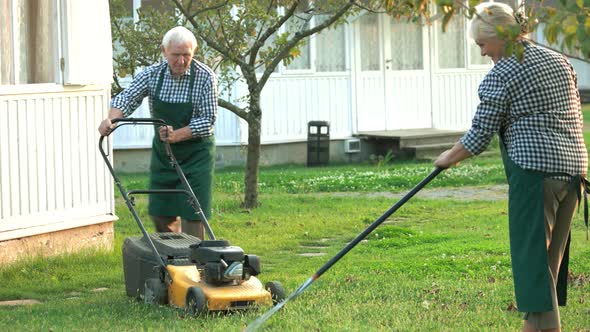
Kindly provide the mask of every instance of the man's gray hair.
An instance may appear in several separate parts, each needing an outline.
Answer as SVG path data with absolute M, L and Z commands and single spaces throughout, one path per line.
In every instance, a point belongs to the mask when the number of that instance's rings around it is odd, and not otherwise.
M 196 38 L 192 32 L 186 28 L 182 26 L 178 26 L 169 30 L 164 36 L 162 40 L 162 45 L 166 50 L 171 43 L 182 43 L 189 42 L 193 45 L 193 49 L 196 49 L 197 45 L 197 41 Z

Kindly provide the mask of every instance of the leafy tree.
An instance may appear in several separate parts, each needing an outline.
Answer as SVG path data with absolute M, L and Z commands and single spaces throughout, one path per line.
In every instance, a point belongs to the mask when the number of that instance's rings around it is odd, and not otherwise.
M 523 12 L 528 19 L 528 26 L 530 33 L 540 29 L 549 44 L 543 46 L 554 49 L 573 58 L 579 59 L 587 62 L 590 57 L 590 0 L 566 0 L 550 1 L 537 0 L 533 1 L 525 1 L 518 10 Z M 443 31 L 454 15 L 464 15 L 471 19 L 475 13 L 474 7 L 483 1 L 475 0 L 464 1 L 448 0 L 434 0 L 435 4 L 443 15 L 429 19 L 442 19 L 443 25 Z M 521 32 L 518 27 L 513 28 L 498 26 L 496 28 L 499 34 L 508 40 L 506 51 L 506 56 L 515 53 L 517 57 L 521 57 L 524 51 L 522 45 L 513 43 Z M 420 8 L 420 14 L 428 18 L 428 10 L 423 9 L 427 1 L 419 0 L 417 1 L 401 1 L 405 3 L 412 3 L 413 7 Z M 399 1 L 387 1 L 387 12 L 395 12 Z
M 245 180 L 245 195 L 243 207 L 252 208 L 258 206 L 258 172 L 260 156 L 260 143 L 262 110 L 260 104 L 262 90 L 273 72 L 281 62 L 288 64 L 300 54 L 306 38 L 331 26 L 342 24 L 346 16 L 354 12 L 356 1 L 326 0 L 313 2 L 296 0 L 283 1 L 263 0 L 256 1 L 236 0 L 211 0 L 189 1 L 174 0 L 169 3 L 174 5 L 140 10 L 138 23 L 121 21 L 121 17 L 127 16 L 120 0 L 111 0 L 113 41 L 121 45 L 121 51 L 114 56 L 115 75 L 133 74 L 136 68 L 157 62 L 160 57 L 157 46 L 165 32 L 170 28 L 179 24 L 187 25 L 195 34 L 199 42 L 197 58 L 204 59 L 218 72 L 221 91 L 240 79 L 248 85 L 248 95 L 233 101 L 219 97 L 218 104 L 248 122 L 248 138 Z M 116 79 L 113 92 L 122 90 Z M 316 20 L 316 24 L 310 24 L 315 16 Z M 248 106 L 241 107 L 243 100 Z
M 121 90 L 117 77 L 133 74 L 137 67 L 149 65 L 160 60 L 159 44 L 165 32 L 170 28 L 180 24 L 188 26 L 197 36 L 199 46 L 196 57 L 209 64 L 218 72 L 222 91 L 238 81 L 244 82 L 248 89 L 248 95 L 232 100 L 220 98 L 217 103 L 248 122 L 248 139 L 245 184 L 244 208 L 252 208 L 258 206 L 258 169 L 260 157 L 261 122 L 263 111 L 260 104 L 262 91 L 270 76 L 281 62 L 288 64 L 300 54 L 306 38 L 325 29 L 345 23 L 347 17 L 361 10 L 386 12 L 396 18 L 429 24 L 436 20 L 442 20 L 443 31 L 454 15 L 474 16 L 474 8 L 480 1 L 435 0 L 432 4 L 427 0 L 201 0 L 173 0 L 166 2 L 158 2 L 158 7 L 139 10 L 137 23 L 121 19 L 130 15 L 129 10 L 125 13 L 124 0 L 110 0 L 111 8 L 113 39 L 119 50 L 114 57 L 115 75 L 114 94 Z M 558 44 L 575 57 L 590 58 L 590 0 L 562 0 L 548 6 L 542 1 L 530 1 L 526 8 L 531 31 L 542 27 L 546 38 L 550 43 Z M 498 32 L 508 40 L 514 41 L 519 32 L 499 27 Z M 507 53 L 522 52 L 515 43 L 508 43 Z M 430 15 L 433 11 L 432 5 L 438 7 L 437 15 Z

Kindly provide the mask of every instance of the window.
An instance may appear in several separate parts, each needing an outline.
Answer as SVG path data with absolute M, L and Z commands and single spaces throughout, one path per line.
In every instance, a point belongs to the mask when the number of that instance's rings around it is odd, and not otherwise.
M 58 66 L 57 43 L 55 37 L 57 33 L 57 14 L 56 1 L 50 0 L 0 0 L 0 45 L 0 84 L 5 85 L 43 83 L 53 83 L 57 81 L 57 70 Z
M 315 36 L 315 67 L 317 72 L 340 72 L 346 70 L 346 60 L 345 29 L 344 25 L 340 25 L 335 28 L 331 27 L 326 28 L 316 35 Z M 319 15 L 315 17 L 316 25 L 320 24 L 326 20 L 329 16 L 325 15 Z
M 286 67 L 287 70 L 307 70 L 311 69 L 311 61 L 310 57 L 311 53 L 310 46 L 310 38 L 304 39 L 303 44 L 298 47 L 301 53 L 298 57 L 295 57 Z M 295 14 L 285 23 L 286 30 L 293 34 L 297 31 L 302 30 L 308 30 L 310 27 L 310 23 L 309 18 L 305 17 L 307 15 L 301 15 Z
M 472 66 L 490 65 L 492 62 L 491 58 L 484 56 L 481 55 L 481 51 L 479 47 L 480 46 L 477 46 L 473 40 L 469 40 L 468 42 L 469 58 L 470 59 L 469 64 Z
M 378 15 L 374 13 L 370 13 L 363 15 L 360 19 L 360 45 L 361 71 L 371 71 L 380 70 L 380 42 L 378 21 Z
M 266 40 L 265 44 L 266 45 L 261 48 L 261 51 L 268 51 L 268 49 L 272 46 L 276 39 L 277 33 L 275 32 Z M 259 65 L 258 63 L 255 70 L 257 74 L 262 74 L 266 70 L 266 66 L 264 64 L 260 63 Z M 276 66 L 273 72 L 277 74 L 279 66 Z
M 416 70 L 423 69 L 423 54 L 422 31 L 421 24 L 408 22 L 404 19 L 398 20 L 391 18 L 390 20 L 391 46 L 391 57 L 390 62 L 392 70 Z
M 442 69 L 459 68 L 465 68 L 465 43 L 466 39 L 465 26 L 465 16 L 455 14 L 447 24 L 445 33 L 442 30 L 442 21 L 438 19 L 436 27 L 436 32 L 438 55 L 437 54 L 438 67 Z

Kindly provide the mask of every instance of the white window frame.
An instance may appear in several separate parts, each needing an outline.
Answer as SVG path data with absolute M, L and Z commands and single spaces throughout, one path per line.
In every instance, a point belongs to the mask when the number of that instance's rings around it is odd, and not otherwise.
M 332 76 L 345 73 L 350 72 L 350 58 L 348 54 L 349 46 L 351 44 L 349 31 L 350 27 L 350 22 L 344 25 L 344 31 L 343 29 L 344 37 L 344 58 L 345 56 L 344 63 L 345 69 L 342 71 L 317 71 L 315 64 L 316 64 L 316 52 L 317 48 L 316 39 L 317 34 L 310 36 L 310 40 L 313 39 L 313 45 L 314 47 L 313 52 L 310 48 L 311 55 L 310 60 L 315 73 L 321 75 L 328 75 Z M 320 33 L 332 28 L 328 27 L 318 33 Z M 315 16 L 313 19 L 315 25 Z
M 383 24 L 383 15 L 377 15 L 377 22 L 378 38 L 379 42 L 378 45 L 379 49 L 378 51 L 379 59 L 378 63 L 380 68 L 373 70 L 362 70 L 362 54 L 360 44 L 361 30 L 361 26 L 360 22 L 356 24 L 355 33 L 359 37 L 357 43 L 358 47 L 356 47 L 357 51 L 356 56 L 358 60 L 357 66 L 360 73 L 368 73 L 381 74 L 385 69 L 385 55 L 384 57 L 385 50 Z M 362 16 L 366 14 L 371 14 L 368 12 L 363 10 L 362 14 L 359 14 L 357 19 L 360 20 Z
M 11 37 L 10 41 L 12 62 L 12 76 L 9 84 L 0 85 L 0 93 L 13 93 L 21 90 L 20 85 L 23 89 L 27 86 L 35 86 L 35 90 L 45 88 L 54 90 L 56 85 L 63 85 L 63 73 L 60 62 L 63 57 L 63 44 L 62 33 L 63 29 L 62 20 L 62 11 L 63 9 L 61 0 L 52 0 L 55 10 L 54 14 L 56 19 L 55 28 L 52 33 L 52 38 L 55 45 L 55 52 L 54 73 L 53 82 L 37 83 L 16 83 L 20 81 L 18 68 L 20 68 L 20 63 L 18 47 L 14 47 L 20 39 L 20 30 L 13 27 L 19 22 L 16 22 L 17 14 L 17 7 L 13 0 L 9 0 L 10 11 Z
M 438 52 L 441 46 L 439 42 L 439 38 L 440 34 L 443 34 L 442 27 L 442 20 L 437 20 L 435 24 L 433 24 L 433 42 L 434 47 L 433 60 L 434 64 L 433 71 L 438 73 L 461 72 L 468 70 L 468 66 L 467 41 L 467 20 L 465 19 L 463 23 L 464 33 L 465 38 L 463 43 L 462 43 L 464 55 L 463 60 L 463 67 L 449 68 L 442 68 L 439 61 L 439 56 Z M 435 9 L 434 7 L 432 15 L 436 15 Z M 452 19 L 456 19 L 455 15 Z
M 477 48 L 477 46 L 474 41 L 470 41 L 469 38 L 471 37 L 467 37 L 468 40 L 466 42 L 465 51 L 467 56 L 465 57 L 467 62 L 466 67 L 469 70 L 483 70 L 491 68 L 493 64 L 492 60 L 490 58 L 488 64 L 473 64 L 472 61 L 473 57 L 470 51 L 470 45 L 472 44 L 476 46 Z M 466 29 L 468 28 L 468 24 L 466 22 Z M 478 56 L 481 57 L 481 55 Z
M 279 72 L 283 75 L 294 75 L 311 74 L 315 74 L 315 40 L 312 40 L 311 36 L 304 39 L 309 47 L 309 59 L 310 65 L 308 69 L 289 69 L 282 61 L 279 65 Z M 279 33 L 283 33 L 286 32 L 286 24 L 284 24 L 279 28 Z M 315 17 L 312 17 L 309 23 L 310 27 L 315 26 Z

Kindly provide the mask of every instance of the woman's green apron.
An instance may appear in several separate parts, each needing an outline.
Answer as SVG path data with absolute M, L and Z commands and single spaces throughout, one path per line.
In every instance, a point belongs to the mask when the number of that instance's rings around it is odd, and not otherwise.
M 553 309 L 550 287 L 551 282 L 547 254 L 544 215 L 544 202 L 543 181 L 547 174 L 539 171 L 525 170 L 511 160 L 506 151 L 503 142 L 500 143 L 506 176 L 509 186 L 509 225 L 510 247 L 515 293 L 518 310 L 522 312 L 545 312 Z M 569 238 L 560 269 L 557 284 L 558 305 L 565 305 L 567 286 L 567 273 L 569 257 Z
M 215 146 L 214 136 L 208 136 L 189 140 L 177 143 L 171 144 L 171 148 L 200 204 L 204 214 L 207 219 L 211 217 L 212 183 L 214 166 Z M 167 189 L 182 188 L 178 175 L 166 155 L 164 145 L 156 131 L 153 141 L 150 169 L 150 189 Z M 193 106 L 192 93 L 188 93 L 189 99 L 186 103 L 168 103 L 160 99 L 160 92 L 166 68 L 160 74 L 153 100 L 153 117 L 162 119 L 175 130 L 187 126 L 193 115 Z M 197 214 L 187 201 L 188 197 L 183 194 L 151 194 L 149 198 L 149 214 L 155 216 L 169 216 L 174 217 L 179 216 L 186 220 L 199 220 Z M 195 66 L 191 65 L 189 92 L 193 90 L 196 73 Z

